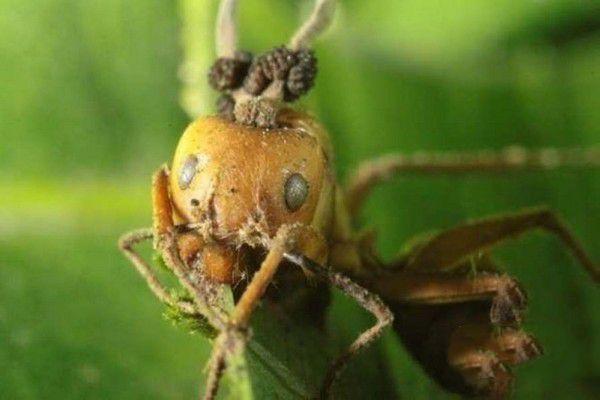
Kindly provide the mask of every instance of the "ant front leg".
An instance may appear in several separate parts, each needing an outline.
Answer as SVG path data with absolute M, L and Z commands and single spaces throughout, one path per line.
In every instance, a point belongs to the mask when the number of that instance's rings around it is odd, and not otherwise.
M 186 235 L 177 235 L 177 227 L 173 224 L 171 204 L 168 187 L 168 171 L 166 167 L 162 167 L 153 175 L 152 190 L 153 218 L 153 228 L 140 229 L 123 235 L 119 240 L 119 247 L 143 277 L 154 294 L 164 303 L 170 306 L 176 307 L 186 314 L 206 319 L 210 326 L 220 331 L 225 330 L 226 312 L 213 302 L 214 292 L 219 289 L 215 285 L 202 278 L 197 271 L 193 271 L 182 259 L 182 255 L 199 244 L 192 241 Z M 193 302 L 176 300 L 161 283 L 149 265 L 133 247 L 146 240 L 153 240 L 154 249 L 160 252 L 167 266 L 171 270 L 193 298 Z
M 211 400 L 215 398 L 228 358 L 235 353 L 242 351 L 249 338 L 248 327 L 251 316 L 277 271 L 285 253 L 292 248 L 296 234 L 296 226 L 285 225 L 280 227 L 276 235 L 270 244 L 268 253 L 238 301 L 228 321 L 217 338 L 214 345 L 210 363 L 210 367 L 204 399 Z
M 320 394 L 321 399 L 330 398 L 333 386 L 346 366 L 353 357 L 373 343 L 383 332 L 384 329 L 393 322 L 394 317 L 391 311 L 383 301 L 375 294 L 356 283 L 346 276 L 340 273 L 332 271 L 322 266 L 303 255 L 292 253 L 285 253 L 285 258 L 304 269 L 311 272 L 324 279 L 353 299 L 366 310 L 370 312 L 377 320 L 375 325 L 360 334 L 358 338 L 345 350 L 338 356 L 330 366 L 323 382 Z
M 227 318 L 225 312 L 215 305 L 211 298 L 210 292 L 214 291 L 213 284 L 202 277 L 199 271 L 193 269 L 182 260 L 182 255 L 195 249 L 199 249 L 202 245 L 200 238 L 191 236 L 178 235 L 173 220 L 173 212 L 169 195 L 168 176 L 168 168 L 164 165 L 153 175 L 152 192 L 153 214 L 154 248 L 160 252 L 166 264 L 175 275 L 183 286 L 193 297 L 195 307 L 208 321 L 213 328 L 220 330 L 224 328 Z
M 135 245 L 139 244 L 145 241 L 153 239 L 155 248 L 158 248 L 157 243 L 161 240 L 160 238 L 173 230 L 173 224 L 171 214 L 171 208 L 168 195 L 167 182 L 167 174 L 166 167 L 163 167 L 153 175 L 152 189 L 153 211 L 153 228 L 148 228 L 140 229 L 126 233 L 119 239 L 118 244 L 119 248 L 130 261 L 137 271 L 146 281 L 148 286 L 158 299 L 169 306 L 178 307 L 183 311 L 191 315 L 196 312 L 194 306 L 188 302 L 176 301 L 162 284 L 149 265 L 135 249 Z
M 129 232 L 123 235 L 119 240 L 118 244 L 120 249 L 131 262 L 141 276 L 145 279 L 148 286 L 158 299 L 167 305 L 178 308 L 188 314 L 194 314 L 196 311 L 193 304 L 188 302 L 175 300 L 168 291 L 162 284 L 148 264 L 135 249 L 134 246 L 145 241 L 150 240 L 154 238 L 153 232 L 151 228 L 146 228 Z

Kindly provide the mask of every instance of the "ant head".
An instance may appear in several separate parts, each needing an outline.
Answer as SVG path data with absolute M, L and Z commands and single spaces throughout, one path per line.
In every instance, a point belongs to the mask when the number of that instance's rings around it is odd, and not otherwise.
M 316 0 L 315 6 L 310 16 L 292 37 L 286 46 L 277 47 L 261 55 L 254 57 L 249 53 L 237 49 L 237 31 L 235 22 L 236 0 L 221 0 L 216 29 L 216 48 L 218 58 L 209 71 L 209 83 L 216 90 L 222 93 L 217 105 L 219 114 L 223 117 L 243 124 L 265 128 L 274 128 L 278 126 L 278 115 L 284 104 L 295 101 L 310 90 L 313 86 L 317 71 L 317 60 L 310 48 L 313 42 L 330 24 L 335 8 L 335 0 Z
M 283 110 L 279 117 L 280 127 L 267 133 L 261 128 L 233 123 L 218 117 L 204 117 L 197 120 L 188 127 L 181 138 L 172 163 L 170 178 L 171 199 L 177 216 L 183 221 L 201 226 L 206 239 L 231 241 L 235 244 L 251 244 L 252 237 L 271 237 L 283 224 L 300 224 L 314 227 L 318 232 L 327 230 L 331 223 L 333 199 L 333 174 L 330 167 L 330 159 L 326 132 L 318 123 L 306 115 L 290 110 Z

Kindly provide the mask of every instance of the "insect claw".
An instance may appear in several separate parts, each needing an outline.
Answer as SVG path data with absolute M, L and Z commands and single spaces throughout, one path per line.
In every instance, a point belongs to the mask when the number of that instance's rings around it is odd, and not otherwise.
M 493 352 L 485 351 L 480 351 L 475 353 L 471 354 L 469 362 L 471 365 L 462 369 L 462 373 L 467 383 L 476 390 L 476 393 L 491 399 L 505 399 L 512 386 L 513 376 L 509 369 L 501 362 Z
M 512 365 L 517 365 L 536 358 L 544 354 L 543 348 L 536 338 L 521 331 L 515 331 L 515 332 L 507 334 L 505 338 L 499 338 L 499 340 L 507 342 L 504 346 L 503 352 L 505 355 L 503 358 L 504 361 Z
M 517 326 L 521 324 L 523 319 L 523 312 L 526 308 L 528 299 L 525 291 L 518 282 L 513 278 L 505 276 L 498 289 L 498 292 L 492 303 L 490 311 L 490 319 L 493 324 L 501 326 Z

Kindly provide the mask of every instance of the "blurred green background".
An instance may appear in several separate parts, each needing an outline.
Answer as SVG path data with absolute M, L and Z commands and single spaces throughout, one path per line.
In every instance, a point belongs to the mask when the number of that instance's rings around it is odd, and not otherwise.
M 179 136 L 189 120 L 180 106 L 181 77 L 187 82 L 184 104 L 202 113 L 210 113 L 213 96 L 204 83 L 206 69 L 213 59 L 212 32 L 217 1 L 197 0 L 163 1 L 153 0 L 0 0 L 0 399 L 194 399 L 208 352 L 207 341 L 170 326 L 161 316 L 163 310 L 116 249 L 116 239 L 123 231 L 150 224 L 149 178 L 154 169 L 169 159 Z M 600 143 L 600 3 L 576 0 L 397 0 L 342 0 L 333 29 L 316 45 L 320 68 L 316 88 L 301 105 L 318 115 L 331 132 L 337 152 L 338 174 L 342 180 L 361 159 L 392 151 L 496 148 L 516 143 L 532 146 L 587 146 Z M 595 171 L 562 171 L 489 178 L 403 178 L 375 191 L 362 216 L 366 226 L 378 227 L 381 250 L 390 257 L 410 235 L 433 228 L 450 226 L 462 220 L 544 203 L 561 212 L 597 261 L 600 257 L 600 173 Z M 529 290 L 531 304 L 526 327 L 538 336 L 548 353 L 544 357 L 518 369 L 516 399 L 600 397 L 600 296 L 565 250 L 552 238 L 533 234 L 499 252 L 502 260 Z M 356 363 L 348 374 L 365 377 L 357 386 L 376 388 L 382 374 L 395 392 L 408 399 L 447 398 L 414 365 L 391 333 L 377 347 Z M 243 0 L 241 8 L 242 45 L 257 52 L 285 42 L 312 4 L 307 0 Z M 337 296 L 332 312 L 333 332 L 347 340 L 370 320 L 355 306 Z M 369 369 L 375 359 L 379 369 Z

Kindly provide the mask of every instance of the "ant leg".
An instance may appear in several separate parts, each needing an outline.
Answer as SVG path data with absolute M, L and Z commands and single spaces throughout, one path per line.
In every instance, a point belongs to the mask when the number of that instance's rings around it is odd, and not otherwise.
M 123 235 L 119 240 L 118 244 L 120 249 L 131 262 L 141 276 L 145 279 L 148 286 L 158 299 L 162 302 L 170 306 L 177 307 L 186 313 L 191 314 L 197 313 L 194 306 L 188 302 L 182 301 L 176 301 L 169 293 L 156 276 L 148 264 L 133 247 L 142 242 L 153 238 L 153 234 L 151 229 L 147 228 L 132 231 Z
M 215 341 L 213 353 L 209 362 L 209 374 L 206 383 L 206 388 L 202 399 L 207 400 L 211 400 L 215 399 L 219 388 L 220 381 L 226 367 L 224 350 L 225 345 L 219 341 Z
M 226 312 L 215 303 L 214 284 L 203 278 L 198 271 L 193 271 L 182 261 L 178 252 L 177 243 L 172 236 L 166 236 L 159 241 L 159 245 L 164 257 L 165 262 L 173 271 L 181 283 L 193 296 L 195 305 L 201 315 L 205 317 L 209 324 L 220 332 L 213 346 L 213 355 L 209 363 L 209 369 L 204 399 L 209 400 L 213 400 L 216 396 L 218 390 L 221 377 L 225 368 L 225 349 L 232 347 L 228 345 L 227 341 L 230 341 L 229 325 L 227 324 L 228 316 Z M 227 340 L 223 339 L 224 333 Z
M 473 277 L 461 274 L 397 272 L 393 274 L 381 276 L 369 281 L 367 285 L 389 302 L 417 305 L 437 305 L 491 300 L 490 321 L 494 324 L 501 326 L 510 326 L 519 325 L 522 321 L 522 315 L 527 305 L 527 293 L 515 279 L 505 274 L 491 273 L 480 273 Z
M 600 282 L 600 270 L 591 260 L 589 256 L 564 222 L 552 211 L 542 207 L 524 210 L 510 214 L 504 214 L 474 221 L 434 234 L 415 246 L 398 261 L 389 266 L 393 269 L 417 272 L 421 273 L 450 271 L 468 260 L 472 257 L 487 251 L 507 240 L 536 229 L 540 229 L 555 235 L 566 246 L 595 282 Z
M 215 341 L 213 346 L 213 350 L 209 364 L 209 371 L 204 395 L 201 399 L 208 400 L 215 400 L 218 391 L 221 379 L 227 366 L 227 359 L 235 354 L 239 354 L 244 348 L 249 338 L 249 330 L 229 325 L 219 335 Z
M 172 216 L 172 210 L 168 187 L 168 172 L 166 167 L 162 167 L 155 174 L 153 178 L 152 194 L 153 202 L 153 216 L 155 236 L 155 248 L 160 250 L 167 265 L 193 297 L 196 307 L 212 326 L 222 333 L 227 331 L 227 323 L 228 317 L 225 311 L 215 304 L 214 285 L 204 279 L 198 271 L 192 269 L 181 259 Z M 208 400 L 214 399 L 218 390 L 219 382 L 225 367 L 225 359 L 223 350 L 227 347 L 221 338 L 221 334 L 215 343 L 212 360 L 208 363 L 210 364 L 206 390 L 204 398 Z
M 226 324 L 227 316 L 226 312 L 215 303 L 217 297 L 214 283 L 209 282 L 205 279 L 196 271 L 192 271 L 181 259 L 178 252 L 176 240 L 171 235 L 161 237 L 158 241 L 158 249 L 160 250 L 167 265 L 174 273 L 180 282 L 187 290 L 192 295 L 194 300 L 193 304 L 187 303 L 188 308 L 183 310 L 190 314 L 200 314 L 208 321 L 209 325 L 221 332 L 226 331 Z M 213 360 L 209 363 L 210 367 L 207 382 L 207 390 L 205 399 L 210 400 L 215 398 L 218 388 L 219 380 L 225 366 L 223 360 L 220 363 Z M 216 340 L 214 354 L 220 354 L 220 349 L 224 346 L 219 346 L 220 342 Z
M 220 380 L 227 365 L 226 360 L 233 354 L 242 350 L 248 339 L 248 326 L 250 318 L 257 305 L 276 273 L 286 251 L 291 248 L 295 237 L 294 230 L 296 226 L 283 225 L 279 230 L 269 246 L 269 250 L 259 269 L 254 275 L 238 301 L 228 321 L 217 338 L 213 347 L 213 353 L 211 357 L 210 370 L 204 397 L 205 400 L 211 400 L 215 397 L 219 387 Z
M 146 280 L 150 288 L 160 300 L 172 306 L 178 306 L 186 313 L 192 315 L 202 315 L 212 327 L 220 331 L 224 330 L 227 317 L 225 312 L 215 304 L 214 288 L 198 272 L 191 269 L 181 260 L 175 228 L 172 218 L 172 211 L 168 188 L 168 172 L 166 167 L 162 167 L 154 174 L 152 186 L 153 218 L 153 228 L 134 231 L 123 236 L 119 241 L 119 246 L 126 256 Z M 166 264 L 193 297 L 194 303 L 175 301 L 154 274 L 149 266 L 133 248 L 134 245 L 149 239 L 154 239 L 154 248 L 160 252 Z M 209 383 L 214 373 L 209 373 Z M 217 394 L 215 388 L 212 397 Z
M 543 350 L 538 342 L 535 338 L 521 330 L 509 328 L 498 331 L 485 320 L 485 316 L 471 321 L 462 323 L 459 328 L 455 330 L 451 337 L 448 352 L 449 363 L 457 368 L 462 364 L 464 359 L 468 359 L 474 349 L 484 349 L 497 355 L 499 361 L 508 365 L 517 365 L 530 360 L 542 354 Z
M 448 360 L 450 366 L 460 372 L 465 382 L 474 394 L 482 395 L 491 399 L 505 399 L 510 391 L 514 379 L 513 375 L 505 365 L 499 358 L 497 354 L 484 348 L 480 348 L 472 341 L 465 339 L 462 342 L 463 347 L 459 349 L 453 349 L 454 351 L 449 353 Z
M 351 215 L 357 215 L 363 202 L 374 186 L 401 174 L 457 174 L 480 173 L 504 173 L 528 170 L 548 170 L 566 167 L 575 168 L 592 168 L 600 166 L 600 148 L 596 147 L 585 149 L 555 149 L 551 148 L 536 150 L 530 150 L 517 146 L 511 146 L 499 151 L 461 152 L 425 153 L 416 153 L 412 155 L 394 154 L 387 155 L 363 162 L 359 166 L 349 181 L 347 192 L 348 205 Z
M 508 367 L 518 365 L 538 357 L 543 354 L 543 350 L 535 338 L 519 329 L 506 329 L 499 331 L 483 320 L 473 322 L 465 321 L 457 327 L 450 337 L 446 355 L 448 366 L 459 372 L 472 393 L 488 397 L 501 399 L 506 398 L 511 388 L 514 376 Z
M 506 398 L 511 388 L 514 377 L 510 367 L 535 359 L 544 352 L 536 339 L 522 330 L 520 316 L 525 307 L 526 297 L 514 279 L 491 270 L 489 260 L 484 265 L 485 270 L 473 277 L 463 268 L 452 273 L 425 274 L 419 279 L 413 277 L 417 274 L 398 272 L 397 276 L 405 276 L 406 280 L 396 280 L 407 288 L 414 283 L 415 289 L 405 290 L 402 297 L 386 297 L 397 293 L 379 293 L 392 305 L 397 321 L 394 327 L 407 349 L 435 381 L 447 390 L 469 396 L 481 396 L 500 399 Z M 476 261 L 475 268 L 480 267 Z
M 165 263 L 178 279 L 182 286 L 193 296 L 195 307 L 208 321 L 211 326 L 220 331 L 224 329 L 226 325 L 227 316 L 225 311 L 218 307 L 215 302 L 218 295 L 213 294 L 215 291 L 215 284 L 209 282 L 202 276 L 200 271 L 191 269 L 182 261 L 178 251 L 177 241 L 174 235 L 165 235 L 158 239 L 158 250 L 160 250 Z
M 526 294 L 517 281 L 506 275 L 492 272 L 497 268 L 479 268 L 479 265 L 492 264 L 488 256 L 478 257 L 504 241 L 534 229 L 543 229 L 558 236 L 567 246 L 595 281 L 599 280 L 600 272 L 579 243 L 557 216 L 547 209 L 540 208 L 478 220 L 432 235 L 413 246 L 403 257 L 391 264 L 380 274 L 366 280 L 365 284 L 380 294 L 387 300 L 401 303 L 424 304 L 443 304 L 482 300 L 492 300 L 490 315 L 492 322 L 502 325 L 520 323 L 522 311 L 526 305 Z M 465 269 L 470 262 L 481 272 L 472 277 L 456 271 Z
M 450 305 L 432 306 L 407 305 L 395 307 L 399 323 L 395 327 L 406 347 L 427 373 L 446 389 L 469 397 L 481 395 L 485 398 L 504 399 L 508 397 L 514 377 L 511 367 L 534 359 L 543 354 L 543 350 L 535 338 L 516 327 L 500 328 L 490 323 L 488 315 L 489 304 L 478 301 Z
M 165 233 L 172 226 L 171 215 L 171 208 L 168 199 L 168 191 L 165 190 L 167 186 L 166 177 L 166 167 L 163 167 L 154 174 L 152 186 L 153 196 L 153 215 L 154 225 L 153 229 L 146 228 L 133 231 L 125 234 L 119 239 L 118 244 L 120 249 L 146 281 L 149 287 L 160 301 L 174 307 L 177 303 L 160 282 L 150 267 L 134 249 L 134 246 L 146 240 L 155 239 L 160 235 Z M 192 310 L 189 304 L 181 304 L 182 308 L 187 312 Z
M 269 246 L 269 250 L 259 269 L 254 275 L 238 301 L 232 314 L 231 323 L 234 326 L 243 327 L 247 326 L 252 313 L 268 286 L 271 282 L 284 256 L 284 253 L 291 249 L 296 235 L 297 226 L 283 225 L 279 230 Z
M 327 280 L 334 286 L 341 290 L 347 295 L 355 300 L 365 309 L 375 316 L 377 320 L 376 324 L 367 330 L 361 333 L 357 339 L 345 350 L 336 358 L 329 368 L 323 383 L 320 395 L 322 399 L 329 398 L 333 385 L 339 377 L 341 373 L 351 359 L 353 357 L 373 343 L 382 333 L 385 328 L 393 322 L 393 314 L 385 304 L 378 296 L 354 282 L 345 275 L 330 270 L 302 255 L 291 253 L 285 253 L 285 258 L 297 265 Z
M 203 279 L 199 271 L 193 270 L 181 259 L 178 239 L 172 216 L 172 208 L 169 194 L 168 181 L 168 168 L 164 165 L 153 175 L 152 190 L 153 214 L 154 248 L 160 252 L 166 264 L 193 297 L 197 309 L 215 329 L 222 330 L 225 326 L 226 317 L 225 312 L 216 307 L 209 293 L 211 288 L 209 288 L 210 283 Z
M 169 173 L 167 165 L 164 165 L 154 173 L 152 179 L 152 204 L 153 212 L 152 216 L 153 220 L 154 244 L 155 249 L 158 249 L 160 240 L 165 236 L 174 232 L 173 212 L 170 198 L 168 176 Z
M 571 232 L 555 214 L 543 207 L 479 220 L 431 235 L 417 242 L 397 261 L 380 271 L 379 275 L 367 279 L 364 283 L 382 296 L 387 302 L 397 304 L 400 310 L 414 310 L 411 317 L 401 314 L 396 314 L 402 323 L 397 325 L 396 329 L 404 340 L 411 342 L 406 346 L 419 355 L 419 362 L 438 372 L 436 379 L 442 379 L 446 374 L 459 373 L 466 385 L 457 390 L 463 393 L 489 391 L 498 394 L 505 393 L 512 378 L 500 367 L 501 363 L 512 364 L 504 358 L 512 351 L 521 351 L 519 357 L 524 361 L 539 354 L 539 347 L 528 345 L 528 340 L 519 328 L 522 312 L 526 305 L 526 294 L 517 281 L 510 277 L 499 273 L 487 255 L 490 250 L 504 241 L 535 229 L 541 229 L 554 234 L 569 248 L 579 262 L 597 283 L 600 272 Z M 420 332 L 439 332 L 429 326 L 417 328 L 410 327 L 410 321 L 421 321 L 430 311 L 451 305 L 465 312 L 482 306 L 486 320 L 486 328 L 509 327 L 517 332 L 512 339 L 507 335 L 492 347 L 493 342 L 483 347 L 486 351 L 482 353 L 480 343 L 469 336 L 457 337 L 447 345 L 440 333 L 432 334 L 431 343 L 438 343 L 439 354 L 443 354 L 448 364 L 440 363 L 416 344 Z M 444 321 L 450 325 L 448 338 L 459 324 L 450 318 Z M 471 264 L 476 273 L 472 276 L 467 271 Z M 461 324 L 472 323 L 471 317 L 467 316 Z M 462 350 L 452 352 L 451 346 Z M 501 351 L 502 346 L 508 346 L 505 352 Z

